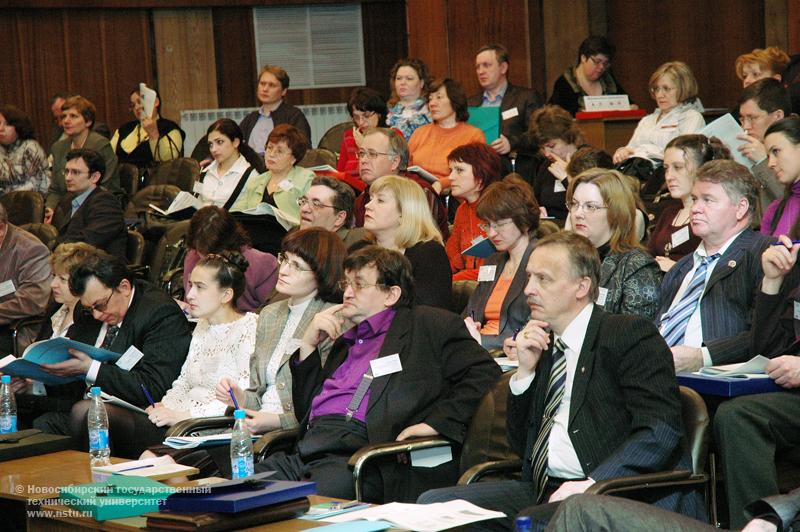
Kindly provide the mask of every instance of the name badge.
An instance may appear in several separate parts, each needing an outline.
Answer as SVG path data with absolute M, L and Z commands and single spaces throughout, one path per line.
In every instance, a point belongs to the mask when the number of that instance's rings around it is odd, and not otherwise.
M 487 281 L 491 282 L 495 280 L 496 271 L 497 265 L 484 265 L 479 268 L 478 282 L 483 282 Z
M 134 345 L 130 346 L 116 362 L 117 366 L 129 372 L 139 361 L 144 355 L 139 349 L 138 350 Z
M 553 188 L 554 193 L 557 193 L 566 192 L 566 187 L 564 186 L 562 181 L 558 179 L 556 179 L 554 183 L 554 190 Z
M 193 185 L 193 191 L 195 194 L 202 195 L 203 193 L 203 187 L 204 183 L 199 181 L 195 181 Z
M 0 297 L 3 297 L 7 295 L 12 294 L 17 290 L 13 282 L 14 281 L 10 279 L 0 283 Z
M 283 179 L 278 185 L 278 187 L 285 191 L 289 191 L 292 190 L 293 186 L 292 182 L 288 179 Z
M 795 320 L 800 320 L 800 302 L 798 301 L 794 301 L 793 304 L 793 316 Z
M 689 241 L 690 237 L 689 227 L 686 226 L 671 234 L 671 243 L 673 249 L 678 246 L 685 242 Z
M 388 356 L 377 358 L 371 361 L 370 364 L 374 378 L 376 378 L 402 371 L 402 365 L 398 354 L 394 354 Z
M 517 107 L 514 107 L 502 112 L 501 115 L 503 120 L 506 120 L 519 116 L 519 112 Z
M 603 287 L 599 287 L 598 292 L 598 296 L 596 302 L 598 305 L 603 306 L 605 305 L 608 295 L 608 289 Z

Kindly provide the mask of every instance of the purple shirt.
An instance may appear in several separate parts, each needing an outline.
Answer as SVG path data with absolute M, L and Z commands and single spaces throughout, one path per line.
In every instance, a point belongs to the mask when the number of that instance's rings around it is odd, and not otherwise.
M 341 338 L 348 346 L 348 355 L 344 361 L 324 383 L 321 391 L 312 401 L 310 419 L 326 415 L 345 415 L 349 404 L 364 374 L 369 370 L 371 361 L 377 357 L 396 313 L 395 309 L 389 308 L 370 317 L 344 333 Z M 371 390 L 368 390 L 353 417 L 364 423 Z
M 786 201 L 785 207 L 780 218 L 775 226 L 775 231 L 770 231 L 771 227 L 778 208 L 783 199 L 779 199 L 772 202 L 767 208 L 762 217 L 760 233 L 770 236 L 789 235 L 791 230 L 800 215 L 800 181 L 793 183 L 791 190 L 791 195 Z

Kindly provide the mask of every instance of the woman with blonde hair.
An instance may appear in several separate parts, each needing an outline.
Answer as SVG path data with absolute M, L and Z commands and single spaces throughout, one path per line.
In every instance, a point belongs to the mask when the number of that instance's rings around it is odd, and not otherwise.
M 661 275 L 657 264 L 640 243 L 635 230 L 636 204 L 634 195 L 624 175 L 615 170 L 599 169 L 590 169 L 578 175 L 570 184 L 567 194 L 567 203 L 574 231 L 587 237 L 598 250 L 601 259 L 600 292 L 597 301 L 607 312 L 638 315 L 653 320 L 658 309 Z
M 642 118 L 628 144 L 615 152 L 613 157 L 614 163 L 618 164 L 632 157 L 637 157 L 654 161 L 663 160 L 665 148 L 668 142 L 677 136 L 699 132 L 706 125 L 702 114 L 703 108 L 697 96 L 698 92 L 697 82 L 689 66 L 682 62 L 675 61 L 662 64 L 651 76 L 649 82 L 649 91 L 657 106 L 654 112 Z
M 415 285 L 414 303 L 450 309 L 452 289 L 452 276 L 448 259 L 444 248 L 441 234 L 432 215 L 422 188 L 414 182 L 406 178 L 389 174 L 378 179 L 370 186 L 370 201 L 366 204 L 364 226 L 374 237 L 377 244 L 388 249 L 394 249 L 404 254 L 411 262 Z

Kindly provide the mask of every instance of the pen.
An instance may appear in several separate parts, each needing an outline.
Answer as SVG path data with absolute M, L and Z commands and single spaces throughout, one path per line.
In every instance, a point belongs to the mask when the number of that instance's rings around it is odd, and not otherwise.
M 520 331 L 520 329 L 515 327 L 514 332 L 512 339 L 514 341 L 516 341 L 517 336 Z
M 144 384 L 140 384 L 140 386 L 144 394 L 150 405 L 150 406 L 155 407 L 155 403 L 152 398 L 152 397 L 148 391 Z
M 233 392 L 233 391 L 230 387 L 229 389 L 229 393 L 233 402 L 234 407 L 237 411 L 239 408 L 239 406 L 234 393 Z
M 777 246 L 786 245 L 782 242 L 778 241 L 779 242 L 772 243 L 771 246 Z M 793 245 L 800 244 L 800 240 L 792 240 L 791 242 Z
M 354 507 L 363 504 L 363 502 L 356 500 L 348 502 L 336 502 L 331 504 L 331 510 L 342 510 Z
M 117 473 L 138 470 L 146 468 L 154 467 L 154 464 L 147 464 L 149 465 L 144 465 L 130 468 L 124 469 L 117 471 Z
M 474 310 L 471 310 L 470 312 L 470 316 L 473 322 L 475 321 L 475 314 Z

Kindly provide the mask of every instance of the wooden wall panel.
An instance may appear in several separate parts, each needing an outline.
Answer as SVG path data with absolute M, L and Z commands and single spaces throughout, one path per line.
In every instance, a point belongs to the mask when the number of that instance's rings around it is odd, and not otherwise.
M 388 99 L 392 89 L 389 84 L 389 76 L 391 68 L 397 60 L 408 56 L 408 40 L 405 7 L 403 0 L 390 3 L 362 3 L 362 19 L 365 62 L 366 86 L 378 91 Z
M 261 67 L 256 65 L 252 8 L 214 8 L 212 12 L 214 31 L 214 42 L 217 74 L 219 106 L 222 108 L 251 107 L 256 102 L 255 93 L 257 72 Z
M 543 4 L 543 27 L 546 62 L 546 78 L 547 94 L 549 98 L 555 81 L 569 65 L 574 65 L 576 58 L 576 54 L 581 42 L 589 35 L 589 17 L 587 0 L 561 0 L 554 2 L 545 0 Z
M 450 52 L 447 19 L 447 0 L 406 0 L 406 12 L 409 44 L 408 49 L 408 56 L 419 58 L 424 61 L 433 77 L 446 76 L 451 75 L 450 66 Z M 462 31 L 452 37 L 456 39 L 460 38 L 463 33 L 470 30 L 466 28 L 461 28 Z

